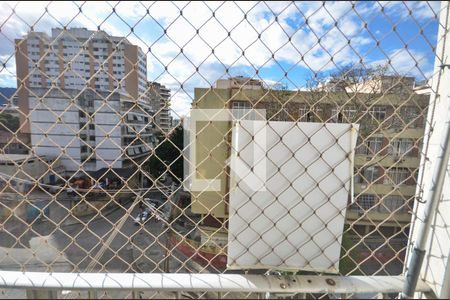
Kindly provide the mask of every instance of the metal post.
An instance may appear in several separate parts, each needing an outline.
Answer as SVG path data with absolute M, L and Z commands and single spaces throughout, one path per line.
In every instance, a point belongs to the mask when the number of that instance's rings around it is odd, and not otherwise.
M 170 271 L 170 261 L 171 251 L 169 251 L 170 243 L 170 237 L 172 233 L 172 227 L 171 223 L 172 219 L 170 217 L 168 221 L 166 221 L 163 219 L 163 222 L 169 222 L 168 226 L 167 226 L 166 239 L 165 248 L 166 246 L 166 254 L 164 262 L 164 272 L 169 273 Z M 167 205 L 167 203 L 171 203 L 173 197 L 173 193 L 175 189 L 174 183 L 172 183 L 170 190 L 170 194 L 165 205 Z
M 422 266 L 426 251 L 426 246 L 428 237 L 431 227 L 431 223 L 433 219 L 433 215 L 437 208 L 441 195 L 449 159 L 450 149 L 450 123 L 447 124 L 446 132 L 441 143 L 442 151 L 440 156 L 436 158 L 435 167 L 432 181 L 433 183 L 430 188 L 429 194 L 421 221 L 416 242 L 414 246 L 411 258 L 409 261 L 405 284 L 401 295 L 400 296 L 401 299 L 412 298 L 416 287 Z
M 444 282 L 441 291 L 440 297 L 443 299 L 449 299 L 450 297 L 450 280 L 444 280 Z M 445 277 L 443 278 L 450 278 L 450 264 L 448 261 L 447 263 L 446 270 L 444 275 Z M 448 257 L 450 257 L 450 249 L 449 252 Z
M 450 151 L 450 122 L 446 120 L 443 125 L 439 154 L 434 163 L 434 168 L 432 180 L 427 195 L 424 195 L 425 205 L 422 218 L 416 220 L 421 221 L 417 236 L 408 265 L 405 282 L 402 293 L 398 296 L 402 299 L 412 298 L 416 288 L 426 251 L 426 246 L 433 219 L 433 215 L 436 210 L 441 197 L 442 190 L 446 173 Z M 436 51 L 436 60 L 435 65 L 437 80 L 433 85 L 433 89 L 436 94 L 430 99 L 430 103 L 439 101 L 447 101 L 447 96 L 444 91 L 446 87 L 445 83 L 441 83 L 441 80 L 444 76 L 445 72 L 448 72 L 448 66 L 445 66 L 446 56 L 446 43 L 448 43 L 449 37 L 448 31 L 449 27 L 449 2 L 443 1 L 441 5 L 441 13 L 439 22 L 441 25 L 439 38 L 442 35 Z M 431 134 L 431 127 L 427 131 Z M 428 143 L 430 143 L 430 137 L 428 137 Z M 440 111 L 435 113 L 446 113 Z

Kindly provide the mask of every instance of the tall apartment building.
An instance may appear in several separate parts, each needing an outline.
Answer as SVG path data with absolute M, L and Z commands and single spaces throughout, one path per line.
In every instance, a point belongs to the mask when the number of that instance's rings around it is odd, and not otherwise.
M 86 171 L 94 171 L 104 167 L 126 167 L 151 151 L 154 135 L 149 121 L 153 113 L 148 103 L 146 92 L 147 85 L 146 74 L 146 56 L 141 49 L 124 38 L 111 36 L 102 31 L 91 31 L 84 28 L 72 28 L 68 29 L 54 28 L 50 36 L 41 32 L 31 32 L 22 39 L 16 40 L 16 55 L 19 107 L 21 114 L 22 133 L 30 135 L 30 146 L 36 154 L 50 157 L 63 155 L 62 163 L 70 174 L 77 172 L 81 168 Z
M 240 83 L 233 79 L 228 82 L 218 82 L 215 89 L 205 88 L 196 88 L 193 108 L 265 109 L 267 119 L 273 121 L 332 122 L 359 123 L 360 127 L 355 159 L 355 173 L 354 196 L 357 202 L 347 209 L 347 224 L 351 225 L 351 237 L 360 240 L 365 236 L 363 246 L 372 249 L 383 248 L 388 250 L 402 250 L 406 245 L 411 217 L 410 211 L 414 200 L 420 149 L 424 130 L 424 118 L 429 99 L 427 95 L 420 95 L 412 93 L 414 81 L 409 78 L 392 78 L 385 76 L 372 92 L 351 93 L 340 91 L 300 91 L 268 90 L 249 80 L 238 78 Z M 226 161 L 230 154 L 230 148 L 223 136 L 230 136 L 231 122 L 215 122 L 215 124 L 203 126 L 197 137 L 196 143 L 203 146 L 198 148 L 196 172 L 199 178 L 212 178 L 221 180 L 222 191 L 192 192 L 191 212 L 207 216 L 202 224 L 207 233 L 209 227 L 220 226 L 228 217 L 227 196 L 227 183 L 228 179 Z M 390 253 L 391 262 L 398 263 L 391 272 L 401 272 L 401 258 L 396 258 Z M 214 237 L 204 237 L 204 239 L 223 239 L 222 235 L 226 235 L 226 230 L 216 231 L 209 231 L 214 232 Z
M 82 90 L 89 87 L 97 91 L 116 91 L 128 94 L 133 100 L 146 99 L 147 82 L 146 77 L 146 55 L 139 47 L 130 43 L 126 38 L 112 36 L 102 31 L 91 31 L 84 28 L 71 28 L 67 29 L 53 28 L 50 36 L 42 32 L 31 32 L 22 38 L 16 40 L 16 57 L 17 81 L 19 100 L 19 106 L 26 116 L 29 112 L 28 98 L 32 88 L 52 88 Z M 21 116 L 21 123 L 26 123 L 21 132 L 29 133 L 30 127 L 25 117 Z
M 153 111 L 154 111 L 154 116 L 155 128 L 163 133 L 169 132 L 172 127 L 171 121 L 170 110 L 170 90 L 163 85 L 157 82 L 148 82 L 147 96 Z

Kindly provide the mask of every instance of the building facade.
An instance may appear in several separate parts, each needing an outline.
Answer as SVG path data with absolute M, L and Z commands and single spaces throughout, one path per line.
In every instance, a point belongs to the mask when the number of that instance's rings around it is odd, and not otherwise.
M 81 170 L 92 171 L 107 167 L 119 168 L 133 166 L 152 150 L 154 137 L 151 120 L 153 113 L 147 99 L 146 55 L 139 47 L 130 43 L 126 38 L 113 36 L 101 31 L 91 31 L 84 28 L 53 28 L 50 36 L 42 32 L 31 32 L 23 38 L 16 40 L 16 56 L 18 96 L 18 107 L 20 111 L 21 134 L 30 135 L 30 147 L 36 154 L 51 157 L 60 157 L 69 175 Z
M 5 191 L 10 192 L 26 193 L 31 189 L 37 187 L 39 183 L 52 184 L 58 180 L 62 176 L 64 176 L 64 169 L 59 160 L 52 160 L 44 156 L 31 155 L 25 154 L 0 154 L 0 167 L 1 171 L 0 178 L 0 188 Z M 52 169 L 48 169 L 48 165 L 52 165 Z
M 193 108 L 210 109 L 266 109 L 266 119 L 273 121 L 359 123 L 360 127 L 355 158 L 354 181 L 354 197 L 356 201 L 347 209 L 346 222 L 350 227 L 347 231 L 355 241 L 364 237 L 363 248 L 367 248 L 367 253 L 371 253 L 371 249 L 386 248 L 399 252 L 405 249 L 414 199 L 419 158 L 429 97 L 413 93 L 414 80 L 408 79 L 383 78 L 376 91 L 355 93 L 347 91 L 301 91 L 269 90 L 254 84 L 246 89 L 245 84 L 253 81 L 240 79 L 242 86 L 233 84 L 235 79 L 228 84 L 222 82 L 217 85 L 225 88 L 196 88 Z M 195 168 L 197 178 L 214 178 L 221 181 L 222 191 L 212 191 L 192 192 L 191 210 L 195 213 L 206 215 L 204 226 L 212 226 L 224 223 L 228 216 L 227 195 L 228 172 L 226 161 L 230 154 L 230 143 L 231 122 L 213 122 L 213 124 L 198 124 L 197 146 L 196 161 L 200 162 Z M 401 268 L 396 267 L 394 272 L 401 272 Z M 403 262 L 399 256 L 397 262 Z
M 150 152 L 154 144 L 153 130 L 148 120 L 151 115 L 149 108 L 143 100 L 137 103 L 127 95 L 123 95 L 119 93 L 95 92 L 89 89 L 81 92 L 74 90 L 43 89 L 33 88 L 33 95 L 29 97 L 30 146 L 33 153 L 54 159 L 59 158 L 68 175 L 83 171 L 95 171 L 102 168 L 121 168 L 129 166 Z M 104 101 L 104 97 L 108 97 L 108 101 Z
M 42 32 L 31 32 L 22 38 L 16 40 L 16 60 L 19 106 L 24 114 L 21 118 L 21 123 L 25 123 L 21 131 L 29 134 L 30 127 L 25 117 L 28 113 L 30 88 L 44 88 L 57 87 L 63 90 L 82 90 L 89 87 L 97 91 L 108 91 L 112 92 L 119 91 L 127 94 L 134 100 L 141 99 L 145 100 L 147 84 L 146 75 L 146 55 L 139 47 L 130 43 L 126 38 L 112 36 L 102 31 L 91 31 L 84 28 L 71 28 L 67 29 L 53 28 L 50 36 Z
M 172 127 L 172 121 L 170 113 L 170 90 L 163 85 L 157 82 L 148 82 L 147 97 L 154 112 L 154 117 L 155 129 L 163 133 L 168 133 Z

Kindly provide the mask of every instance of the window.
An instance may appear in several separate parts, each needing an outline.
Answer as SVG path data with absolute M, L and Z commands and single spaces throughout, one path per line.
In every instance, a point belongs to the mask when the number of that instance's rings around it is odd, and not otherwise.
M 383 201 L 383 205 L 380 209 L 387 212 L 393 212 L 399 209 L 400 207 L 400 211 L 407 211 L 408 209 L 406 205 L 405 206 L 405 201 L 402 196 L 396 195 L 391 195 L 386 197 Z
M 415 127 L 418 125 L 417 118 L 419 114 L 418 112 L 418 108 L 413 106 L 406 106 L 401 108 L 401 115 L 403 120 L 405 124 L 409 124 L 409 127 Z
M 232 104 L 232 108 L 234 117 L 238 119 L 239 119 L 245 116 L 252 107 L 251 108 L 251 103 L 244 101 L 234 101 Z
M 379 174 L 378 167 L 374 167 L 372 166 L 370 167 L 366 167 L 368 168 L 364 169 L 363 176 L 364 177 L 362 182 L 364 183 L 366 182 L 371 183 L 375 181 L 379 178 Z
M 95 141 L 95 136 L 90 136 L 89 139 L 91 141 Z
M 411 139 L 397 139 L 392 141 L 392 144 L 390 148 L 390 152 L 392 155 L 397 157 L 400 156 L 407 154 L 411 155 L 411 151 L 414 145 L 413 140 Z
M 369 210 L 370 209 L 376 205 L 376 200 L 375 195 L 367 194 L 362 194 L 364 195 L 360 195 L 357 199 L 357 202 L 361 208 L 361 209 L 365 210 Z
M 314 114 L 311 109 L 305 106 L 300 106 L 299 111 L 299 121 L 302 122 L 313 122 L 314 120 Z M 317 111 L 321 111 L 321 109 L 317 109 Z
M 80 151 L 83 153 L 87 153 L 88 152 L 87 148 L 88 150 L 87 146 L 84 145 L 80 147 Z
M 350 106 L 344 108 L 339 111 L 338 109 L 332 109 L 332 121 L 337 123 L 338 122 L 351 122 L 355 117 L 357 113 L 357 111 L 355 106 Z
M 91 130 L 95 130 L 95 125 L 93 124 L 89 124 L 89 129 Z
M 405 184 L 405 181 L 409 178 L 410 174 L 410 171 L 406 168 L 393 168 L 389 170 L 388 171 L 388 177 L 385 177 L 384 182 L 386 184 L 391 184 L 392 182 L 396 184 Z
M 381 151 L 383 142 L 383 138 L 379 137 L 374 137 L 376 138 L 370 138 L 366 140 L 366 142 L 360 145 L 357 150 L 357 154 L 370 155 L 376 155 Z
M 381 120 L 385 119 L 386 115 L 386 108 L 383 106 L 374 106 L 370 112 L 375 119 L 380 121 Z

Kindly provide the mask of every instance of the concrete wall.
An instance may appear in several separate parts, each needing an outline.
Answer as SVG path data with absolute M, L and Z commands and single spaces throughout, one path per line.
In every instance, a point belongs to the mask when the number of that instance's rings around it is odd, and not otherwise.
M 210 213 L 218 217 L 225 217 L 229 213 L 226 205 L 227 199 L 227 181 L 226 164 L 225 162 L 229 155 L 228 145 L 225 143 L 227 135 L 232 125 L 228 122 L 215 122 L 210 124 L 207 122 L 197 122 L 196 126 L 198 134 L 196 141 L 196 163 L 197 161 L 196 176 L 199 179 L 210 179 L 214 178 L 220 180 L 221 186 L 220 192 L 207 191 L 201 192 L 192 192 L 192 212 L 197 213 Z M 214 90 L 215 93 L 203 93 L 203 90 L 195 89 L 195 98 L 197 100 L 194 104 L 194 108 L 207 109 L 218 109 L 228 107 L 226 102 L 230 96 L 230 90 Z
M 96 145 L 96 157 L 97 159 L 96 168 L 100 169 L 105 167 L 122 168 L 122 161 L 121 157 L 122 153 L 121 145 L 121 120 L 120 101 L 118 97 L 111 97 L 107 100 L 107 104 L 100 100 L 96 100 L 94 104 L 96 113 L 94 122 L 95 126 Z
M 342 92 L 330 93 L 323 95 L 319 93 L 287 91 L 273 91 L 262 90 L 215 89 L 197 88 L 195 92 L 195 100 L 192 108 L 211 109 L 229 108 L 232 101 L 249 101 L 255 109 L 266 109 L 268 119 L 282 109 L 281 103 L 288 102 L 285 107 L 293 119 L 292 121 L 296 121 L 300 118 L 299 111 L 299 106 L 309 103 L 308 109 L 314 105 L 323 107 L 323 116 L 313 121 L 320 122 L 331 121 L 331 108 L 349 102 L 348 94 Z M 210 179 L 215 178 L 221 181 L 222 190 L 218 192 L 193 192 L 192 211 L 196 213 L 205 214 L 211 213 L 217 217 L 225 217 L 227 213 L 227 171 L 225 161 L 229 155 L 228 145 L 224 142 L 231 127 L 231 122 L 216 122 L 212 124 L 197 122 L 197 129 L 198 134 L 196 148 L 197 178 Z M 392 110 L 386 114 L 393 114 L 392 107 L 416 104 L 425 109 L 428 104 L 428 95 L 412 95 L 407 97 L 395 94 L 383 95 L 374 95 L 358 94 L 353 100 L 361 113 L 368 115 L 366 111 L 370 104 L 384 105 Z M 414 182 L 409 182 L 395 187 L 391 184 L 383 184 L 372 184 L 369 188 L 363 187 L 359 184 L 355 184 L 355 195 L 364 192 L 380 195 L 394 195 L 413 196 L 415 192 Z M 390 139 L 407 138 L 422 139 L 424 129 L 420 127 L 406 129 L 402 127 L 400 131 L 390 127 L 381 129 L 376 128 L 380 136 Z M 419 160 L 416 152 L 416 157 L 403 157 L 404 161 L 399 162 L 390 157 L 381 159 L 377 164 L 386 167 L 407 167 L 413 169 L 417 168 Z M 356 168 L 369 164 L 373 156 L 357 155 L 355 163 Z M 405 213 L 398 219 L 407 223 L 411 218 L 410 214 Z M 364 123 L 364 120 L 355 120 L 356 123 Z M 289 116 L 280 116 L 285 120 Z M 373 137 L 373 131 L 370 131 L 370 136 Z
M 31 96 L 29 98 L 29 104 L 30 114 L 29 118 L 31 126 L 31 145 L 37 155 L 44 155 L 50 159 L 61 158 L 61 163 L 69 173 L 77 172 L 81 166 L 81 152 L 80 147 L 84 144 L 78 134 L 82 133 L 80 127 L 79 107 L 73 104 L 76 100 L 76 94 L 66 90 L 68 96 L 60 92 L 52 91 L 44 96 Z M 93 170 L 111 166 L 117 168 L 122 167 L 121 153 L 121 141 L 120 100 L 118 94 L 114 94 L 105 101 L 99 97 L 94 98 L 94 112 L 92 124 L 95 124 L 95 130 L 90 131 L 95 135 L 95 142 L 91 145 L 95 148 L 96 154 L 96 165 L 94 165 Z M 43 90 L 36 89 L 32 89 L 36 94 L 41 95 Z
M 11 160 L 6 162 L 0 162 L 0 170 L 2 174 L 19 179 L 24 179 L 22 180 L 15 180 L 7 187 L 6 191 L 26 192 L 26 181 L 29 181 L 28 185 L 32 185 L 34 182 L 49 183 L 50 181 L 50 174 L 55 174 L 47 171 L 49 166 L 47 165 L 52 164 L 54 169 L 59 166 L 59 161 L 54 162 L 49 162 L 43 157 L 34 157 L 26 155 L 22 155 L 26 158 L 15 163 Z

